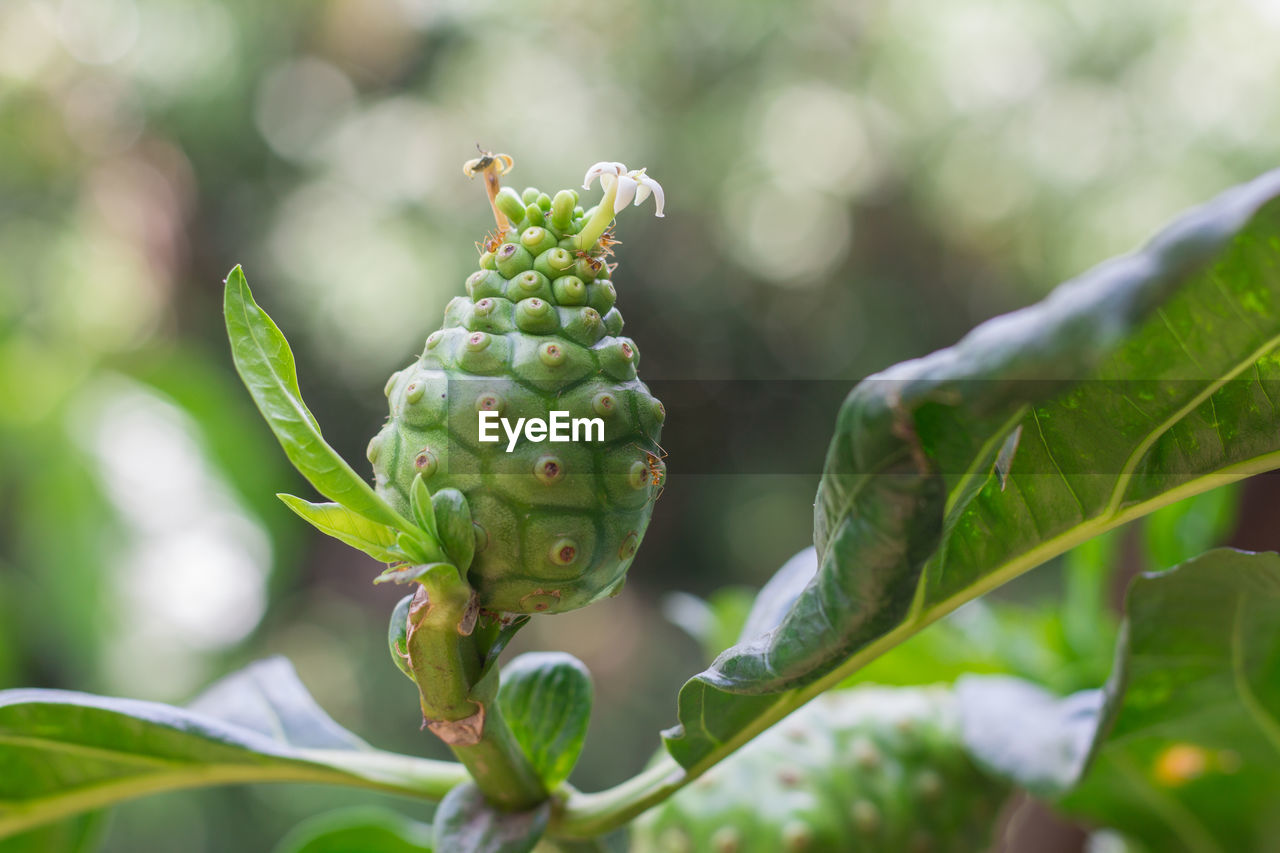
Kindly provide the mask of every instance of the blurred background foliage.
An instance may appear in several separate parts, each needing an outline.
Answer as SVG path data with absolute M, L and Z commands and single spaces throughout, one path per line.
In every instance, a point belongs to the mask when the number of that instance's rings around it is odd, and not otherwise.
M 492 226 L 481 190 L 459 174 L 477 142 L 515 156 L 514 186 L 573 187 L 587 164 L 605 158 L 648 167 L 667 187 L 667 218 L 625 217 L 617 285 L 648 379 L 854 379 L 952 342 L 978 321 L 1035 300 L 1057 282 L 1137 243 L 1181 209 L 1277 164 L 1279 52 L 1262 47 L 1280 31 L 1278 0 L 964 0 L 776 0 L 626 3 L 437 0 L 8 0 L 0 4 L 0 687 L 35 684 L 182 702 L 209 679 L 267 653 L 288 654 L 324 707 L 380 747 L 439 754 L 419 727 L 412 689 L 386 660 L 384 622 L 401 590 L 372 587 L 373 563 L 306 530 L 272 495 L 307 489 L 288 468 L 232 371 L 220 317 L 220 280 L 237 261 L 295 345 L 306 395 L 332 442 L 355 461 L 384 418 L 383 379 L 410 360 L 475 262 L 473 244 Z M 676 686 L 702 664 L 702 648 L 661 616 L 662 594 L 675 589 L 703 596 L 728 583 L 756 587 L 809 539 L 816 473 L 685 477 L 674 454 L 669 483 L 624 596 L 571 615 L 534 620 L 519 648 L 562 648 L 584 659 L 597 679 L 597 715 L 575 783 L 591 790 L 620 780 L 643 764 L 672 720 Z M 1139 533 L 1119 534 L 1073 561 L 1090 569 L 1039 571 L 1003 595 L 1027 612 L 1062 598 L 1069 605 L 1008 630 L 991 608 L 963 611 L 950 627 L 997 649 L 1027 644 L 1021 670 L 1064 689 L 1096 683 L 1108 670 L 1106 633 L 1071 625 L 1071 601 L 1116 600 L 1112 574 L 1171 564 L 1186 517 L 1144 550 Z M 262 787 L 166 796 L 122 807 L 108 828 L 108 850 L 264 850 L 301 816 L 361 798 L 344 791 Z M 1274 480 L 1246 488 L 1239 525 L 1201 509 L 1217 540 L 1274 548 Z M 944 641 L 929 638 L 866 675 L 890 682 L 950 679 Z M 746 460 L 770 455 L 801 429 L 765 411 L 767 441 L 734 449 Z

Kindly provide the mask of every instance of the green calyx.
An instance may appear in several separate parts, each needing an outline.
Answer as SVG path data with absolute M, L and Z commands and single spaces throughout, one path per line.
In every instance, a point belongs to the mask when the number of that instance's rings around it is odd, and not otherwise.
M 429 335 L 421 357 L 386 383 L 391 417 L 370 445 L 377 494 L 396 510 L 411 518 L 415 482 L 431 494 L 455 489 L 471 510 L 474 551 L 466 577 L 483 610 L 498 613 L 560 612 L 580 607 L 620 589 L 666 476 L 659 441 L 664 410 L 636 374 L 640 351 L 632 340 L 621 336 L 623 323 L 607 261 L 612 239 L 604 235 L 584 252 L 575 238 L 589 221 L 573 189 L 549 194 L 532 187 L 519 194 L 505 187 L 492 196 L 496 218 L 508 226 L 485 244 L 478 269 L 465 280 L 465 294 L 449 302 L 441 328 Z M 553 412 L 566 412 L 568 441 L 537 440 L 534 433 L 522 433 L 514 442 L 501 424 L 551 420 Z M 495 442 L 481 441 L 481 413 L 493 414 Z
M 974 766 L 963 750 L 951 692 L 942 688 L 908 689 L 864 688 L 825 694 L 635 822 L 632 853 L 779 853 L 901 853 L 918 850 L 933 853 L 979 853 L 989 848 L 995 816 L 1009 789 Z

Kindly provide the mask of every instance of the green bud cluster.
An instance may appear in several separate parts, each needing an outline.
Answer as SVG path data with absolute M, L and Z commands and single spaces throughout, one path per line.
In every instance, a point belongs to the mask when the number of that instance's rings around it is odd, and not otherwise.
M 465 280 L 466 294 L 449 302 L 441 328 L 429 334 L 422 357 L 387 381 L 390 419 L 368 446 L 377 492 L 402 512 L 407 512 L 413 479 L 421 473 L 431 492 L 453 487 L 465 494 L 473 520 L 477 548 L 467 577 L 485 610 L 510 613 L 563 612 L 618 591 L 643 536 L 666 473 L 658 441 L 666 410 L 637 376 L 639 348 L 625 336 L 604 247 L 598 243 L 581 251 L 575 238 L 589 217 L 572 189 L 550 195 L 531 187 L 520 195 L 503 188 L 493 202 L 513 226 L 485 243 L 478 269 Z M 568 411 L 571 418 L 601 418 L 605 440 L 556 443 L 521 440 L 510 453 L 505 442 L 480 442 L 478 412 L 492 411 L 514 424 L 519 417 L 549 419 L 551 411 Z
M 1008 788 L 978 771 L 962 749 L 952 695 L 943 688 L 905 689 L 863 688 L 826 694 L 762 735 L 634 824 L 632 853 L 962 853 L 987 851 L 996 815 Z

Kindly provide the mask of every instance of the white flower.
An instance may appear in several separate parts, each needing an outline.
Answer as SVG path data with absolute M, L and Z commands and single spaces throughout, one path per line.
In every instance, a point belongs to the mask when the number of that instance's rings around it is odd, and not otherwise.
M 603 161 L 592 166 L 585 174 L 583 188 L 590 189 L 592 181 L 598 176 L 607 195 L 616 186 L 616 193 L 614 203 L 614 215 L 620 212 L 629 204 L 641 205 L 652 193 L 655 200 L 655 216 L 663 217 L 665 199 L 663 189 L 657 181 L 647 175 L 644 168 L 628 171 L 623 163 Z
M 655 201 L 655 216 L 664 217 L 665 196 L 661 186 L 657 181 L 646 174 L 645 169 L 641 169 L 630 172 L 627 177 L 639 183 L 635 193 L 634 205 L 640 205 L 652 194 Z
M 615 177 L 626 173 L 626 168 L 623 163 L 603 161 L 595 164 L 589 168 L 584 178 L 583 190 L 590 190 L 592 181 L 597 177 L 601 177 L 602 184 L 607 190 L 606 177 Z

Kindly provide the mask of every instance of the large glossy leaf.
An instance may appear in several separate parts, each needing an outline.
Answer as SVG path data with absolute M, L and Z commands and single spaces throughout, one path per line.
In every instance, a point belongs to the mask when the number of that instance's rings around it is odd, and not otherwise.
M 353 807 L 315 816 L 299 824 L 277 845 L 272 853 L 432 853 L 433 828 L 428 824 L 420 823 L 388 809 L 379 807 Z
M 1202 853 L 1276 850 L 1276 803 L 1280 802 L 1280 555 L 1218 550 L 1196 558 L 1169 572 L 1141 577 L 1132 587 L 1127 606 L 1125 638 L 1117 655 L 1117 669 L 1106 689 L 1059 699 L 1032 685 L 1005 678 L 971 677 L 958 686 L 967 743 L 980 761 L 1014 781 L 1055 800 L 1058 808 L 1092 823 L 1116 828 L 1157 850 Z
M 352 469 L 323 438 L 317 422 L 302 400 L 293 354 L 286 339 L 274 322 L 254 301 L 241 268 L 237 265 L 227 277 L 224 296 L 224 313 L 236 368 L 254 400 L 290 460 L 298 470 L 321 494 L 374 522 L 394 528 L 413 529 L 399 514 L 375 494 L 371 486 Z
M 1038 595 L 1021 595 L 1017 601 L 982 599 L 973 601 L 857 670 L 848 681 L 884 684 L 924 684 L 954 681 L 963 675 L 979 673 L 1015 675 L 1063 694 L 1103 684 L 1112 670 L 1120 615 L 1113 610 L 1116 571 L 1133 564 L 1135 544 L 1143 543 L 1146 569 L 1161 570 L 1176 565 L 1223 543 L 1233 527 L 1240 488 L 1228 486 L 1162 507 L 1133 526 L 1116 529 L 1073 548 L 1061 561 L 1061 586 L 1046 583 Z
M 336 724 L 313 701 L 286 660 L 276 658 L 260 662 L 217 683 L 188 708 L 55 690 L 21 689 L 0 692 L 0 838 L 45 823 L 127 799 L 168 790 L 234 783 L 292 781 L 350 785 L 436 799 L 467 776 L 459 765 L 377 751 Z
M 772 632 L 729 650 L 681 689 L 678 727 L 667 735 L 669 750 L 686 768 L 720 755 L 853 669 L 964 603 L 1095 535 L 1185 496 L 1280 465 L 1280 361 L 1274 353 L 1280 334 L 1280 171 L 1228 192 L 1175 222 L 1140 252 L 1108 263 L 1061 287 L 1042 303 L 983 324 L 954 347 L 894 367 L 857 385 L 842 406 L 818 495 L 814 521 L 819 569 Z
M 520 655 L 502 669 L 498 701 L 502 714 L 513 734 L 547 788 L 553 790 L 568 778 L 581 752 L 588 728 L 592 704 L 592 682 L 587 668 L 577 658 L 563 652 L 539 652 Z

